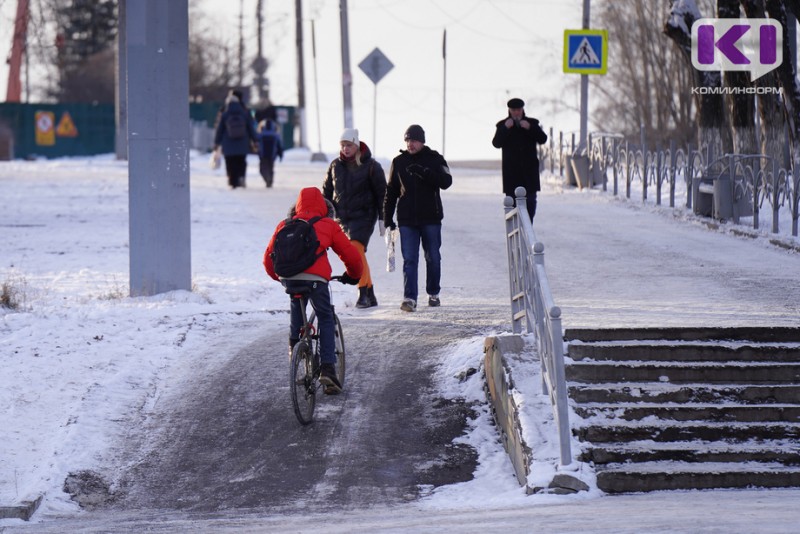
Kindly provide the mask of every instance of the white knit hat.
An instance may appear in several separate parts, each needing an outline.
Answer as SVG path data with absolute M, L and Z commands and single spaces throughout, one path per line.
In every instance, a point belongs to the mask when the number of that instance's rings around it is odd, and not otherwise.
M 360 143 L 359 138 L 359 134 L 358 129 L 350 128 L 345 128 L 342 133 L 341 138 L 340 136 L 340 141 L 347 141 L 357 145 L 361 144 Z

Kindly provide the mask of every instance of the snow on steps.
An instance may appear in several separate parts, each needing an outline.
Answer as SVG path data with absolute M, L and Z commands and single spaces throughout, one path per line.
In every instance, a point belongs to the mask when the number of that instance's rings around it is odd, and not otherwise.
M 571 421 L 573 431 L 582 443 L 581 460 L 594 463 L 599 488 L 610 493 L 620 493 L 680 489 L 763 487 L 800 487 L 800 328 L 691 328 L 591 330 L 566 329 L 566 371 L 572 407 L 577 418 Z

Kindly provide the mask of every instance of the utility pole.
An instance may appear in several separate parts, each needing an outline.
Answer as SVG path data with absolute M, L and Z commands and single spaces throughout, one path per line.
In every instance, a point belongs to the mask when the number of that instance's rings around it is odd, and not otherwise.
M 312 154 L 311 161 L 327 161 L 327 158 L 322 151 L 321 138 L 322 138 L 321 127 L 321 122 L 319 100 L 319 89 L 317 71 L 316 43 L 315 36 L 315 22 L 312 18 L 311 24 L 312 42 L 312 56 L 314 76 L 315 97 L 317 125 L 318 141 L 318 152 Z
M 128 128 L 127 119 L 128 104 L 127 99 L 127 44 L 126 39 L 127 33 L 124 29 L 126 25 L 126 12 L 127 0 L 119 0 L 118 7 L 118 17 L 117 48 L 116 53 L 117 59 L 115 72 L 116 90 L 115 95 L 116 99 L 115 112 L 116 129 L 115 144 L 115 155 L 117 160 L 128 160 L 128 147 L 127 132 Z
M 302 0 L 295 0 L 296 36 L 296 45 L 298 68 L 298 104 L 296 112 L 296 121 L 299 131 L 299 147 L 304 148 L 307 146 L 306 137 L 305 96 L 304 62 L 303 45 L 302 12 Z
M 588 149 L 588 100 L 589 78 L 587 74 L 581 74 L 580 109 L 580 129 L 579 150 L 584 149 Z M 583 18 L 582 29 L 590 29 L 590 0 L 584 0 L 583 5 Z
M 353 128 L 352 93 L 352 75 L 350 69 L 349 44 L 348 17 L 347 0 L 340 0 L 340 16 L 341 38 L 342 72 L 343 96 L 344 118 L 344 128 Z
M 265 76 L 269 63 L 263 54 L 262 38 L 263 26 L 263 10 L 264 0 L 258 0 L 256 9 L 257 31 L 257 57 L 253 60 L 252 65 L 253 71 L 255 75 L 254 83 L 257 95 L 257 105 L 261 108 L 265 108 L 271 105 L 269 98 L 269 84 L 268 80 Z
M 244 9 L 244 0 L 240 0 L 239 29 L 239 40 L 238 63 L 238 86 L 241 88 L 243 84 L 244 71 L 243 67 L 244 45 L 243 25 Z
M 447 80 L 447 67 L 446 44 L 447 41 L 446 36 L 446 28 L 443 32 L 442 54 L 443 60 L 443 97 L 442 120 L 442 156 L 444 156 L 445 152 L 446 111 L 446 102 Z

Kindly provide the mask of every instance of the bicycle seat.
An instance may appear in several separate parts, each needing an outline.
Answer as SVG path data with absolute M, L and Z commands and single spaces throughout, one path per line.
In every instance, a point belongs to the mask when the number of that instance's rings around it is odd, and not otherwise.
M 312 288 L 309 284 L 292 283 L 289 281 L 284 281 L 283 284 L 285 288 L 286 293 L 293 297 L 306 297 L 312 292 Z
M 307 297 L 311 292 L 311 288 L 292 288 L 294 289 L 287 288 L 285 292 L 294 298 Z

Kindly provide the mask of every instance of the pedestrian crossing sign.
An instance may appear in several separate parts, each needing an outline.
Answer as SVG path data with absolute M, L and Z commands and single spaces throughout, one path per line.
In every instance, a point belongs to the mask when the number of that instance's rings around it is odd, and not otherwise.
M 608 30 L 598 30 L 585 29 L 581 30 L 564 30 L 564 55 L 563 72 L 568 73 L 591 74 L 606 74 L 607 68 Z

